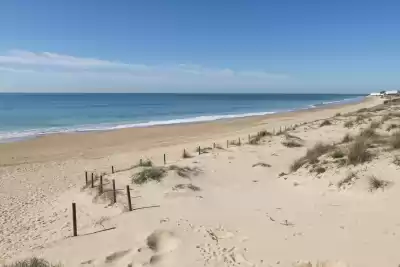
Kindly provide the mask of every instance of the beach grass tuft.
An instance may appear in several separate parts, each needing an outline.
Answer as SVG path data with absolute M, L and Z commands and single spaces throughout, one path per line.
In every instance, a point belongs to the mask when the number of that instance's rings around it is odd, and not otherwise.
M 186 188 L 196 192 L 199 191 L 201 191 L 201 188 L 195 185 L 191 184 L 178 184 L 174 186 L 173 189 L 174 190 L 186 189 Z
M 320 174 L 326 172 L 326 168 L 321 166 L 317 166 L 317 167 L 312 170 L 312 171 L 318 173 L 316 174 Z
M 286 140 L 282 142 L 283 145 L 290 148 L 297 147 L 302 147 L 303 145 L 303 144 L 296 140 L 290 139 L 292 140 Z
M 356 179 L 358 179 L 357 175 L 356 174 L 356 173 L 351 171 L 348 175 L 337 183 L 337 187 L 340 188 L 341 188 L 345 185 L 349 185 Z
M 296 171 L 300 168 L 305 164 L 307 163 L 314 164 L 318 162 L 318 158 L 323 155 L 334 149 L 334 146 L 329 144 L 325 144 L 319 142 L 319 143 L 315 144 L 312 148 L 307 150 L 306 155 L 296 160 L 291 164 L 290 169 L 292 172 Z
M 359 137 L 349 146 L 347 156 L 347 163 L 353 165 L 355 165 L 363 163 L 369 160 L 371 160 L 370 159 L 372 155 L 367 151 L 368 147 L 368 146 L 367 142 L 365 138 L 361 138 Z
M 302 157 L 302 158 L 297 159 L 291 164 L 290 168 L 291 172 L 294 172 L 301 168 L 303 165 L 307 163 L 307 160 L 306 159 Z
M 400 131 L 397 131 L 391 135 L 389 142 L 390 146 L 394 149 L 399 149 L 400 147 Z
M 389 185 L 389 182 L 384 180 L 378 179 L 376 176 L 372 175 L 368 177 L 369 187 L 370 192 L 375 191 L 379 189 L 383 189 L 382 190 Z
M 337 158 L 342 158 L 346 155 L 345 154 L 342 150 L 338 149 L 334 150 L 336 151 L 333 151 L 332 155 L 331 153 L 332 158 L 339 159 Z
M 390 114 L 384 114 L 386 115 L 382 116 L 381 121 L 381 123 L 383 123 L 389 120 L 390 120 L 391 116 L 390 118 Z
M 325 144 L 318 142 L 320 143 L 315 144 L 313 148 L 307 150 L 305 157 L 306 160 L 312 164 L 317 162 L 319 157 L 326 153 L 330 151 L 334 148 L 334 146 L 329 144 Z
M 33 258 L 22 260 L 16 262 L 9 265 L 3 265 L 3 267 L 60 267 L 63 265 L 59 264 L 52 264 L 47 261 L 46 260 L 34 257 Z
M 354 126 L 354 122 L 350 120 L 351 121 L 348 121 L 344 123 L 344 127 L 348 128 L 352 128 Z
M 144 167 L 151 167 L 153 166 L 153 162 L 149 159 L 144 159 L 146 160 L 140 160 L 138 164 L 137 165 L 137 166 Z
M 170 165 L 172 166 L 169 166 L 168 170 L 174 171 L 180 176 L 186 178 L 190 177 L 191 175 L 195 175 L 195 176 L 201 173 L 201 169 L 196 167 L 194 167 L 192 168 L 187 166 L 183 167 L 175 165 Z
M 396 166 L 400 166 L 400 156 L 398 155 L 396 155 L 393 160 L 393 164 L 398 165 Z
M 348 133 L 346 134 L 345 135 L 342 139 L 341 143 L 348 143 L 352 141 L 353 139 L 353 137 Z
M 132 176 L 132 182 L 136 184 L 143 184 L 152 181 L 160 182 L 165 176 L 167 174 L 167 170 L 165 168 L 161 167 L 157 167 L 151 166 L 153 167 L 148 167 L 136 173 Z
M 328 120 L 324 120 L 320 125 L 320 127 L 322 127 L 332 125 L 332 123 Z
M 386 130 L 386 131 L 390 132 L 393 128 L 394 129 L 398 128 L 398 125 L 393 123 L 389 124 Z

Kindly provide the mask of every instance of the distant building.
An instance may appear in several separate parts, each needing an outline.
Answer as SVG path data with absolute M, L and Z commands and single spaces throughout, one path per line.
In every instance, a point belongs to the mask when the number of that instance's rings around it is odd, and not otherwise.
M 399 91 L 397 90 L 392 90 L 388 91 L 385 91 L 385 95 L 399 95 Z
M 369 94 L 371 95 L 369 96 L 382 96 L 382 94 L 381 93 L 374 92 Z

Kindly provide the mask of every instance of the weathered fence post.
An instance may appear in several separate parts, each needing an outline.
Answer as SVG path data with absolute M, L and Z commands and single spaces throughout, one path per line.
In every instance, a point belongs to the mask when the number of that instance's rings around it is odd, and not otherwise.
M 73 227 L 73 236 L 77 236 L 77 226 L 76 211 L 76 203 L 72 203 L 72 211 Z
M 114 173 L 114 166 L 111 166 L 112 174 Z
M 213 144 L 213 148 L 215 149 L 216 148 L 216 144 L 214 142 Z
M 115 181 L 113 178 L 112 182 L 113 190 L 113 202 L 115 205 L 116 201 L 116 190 Z
M 164 164 L 166 164 L 166 154 L 164 154 Z
M 251 135 L 249 133 L 248 137 L 248 141 L 250 144 L 251 139 Z
M 201 153 L 201 149 L 199 145 L 198 150 L 199 156 Z
M 92 173 L 91 176 L 91 188 L 94 188 L 94 173 Z
M 238 145 L 241 146 L 241 140 L 239 136 L 238 141 Z
M 99 189 L 99 193 L 100 195 L 103 194 L 103 175 L 100 175 L 100 180 Z
M 85 172 L 85 178 L 86 186 L 88 183 L 88 174 L 86 170 Z
M 130 193 L 130 189 L 128 184 L 126 187 L 127 192 L 128 204 L 129 211 L 132 211 L 131 198 Z

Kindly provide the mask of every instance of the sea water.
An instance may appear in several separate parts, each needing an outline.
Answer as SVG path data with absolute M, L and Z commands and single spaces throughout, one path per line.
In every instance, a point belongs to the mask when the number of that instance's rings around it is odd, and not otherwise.
M 110 130 L 133 127 L 144 127 L 160 125 L 209 121 L 221 119 L 263 115 L 317 107 L 317 106 L 359 101 L 364 97 L 357 95 L 317 94 L 134 94 L 50 94 L 0 93 L 0 142 L 7 142 L 54 133 Z

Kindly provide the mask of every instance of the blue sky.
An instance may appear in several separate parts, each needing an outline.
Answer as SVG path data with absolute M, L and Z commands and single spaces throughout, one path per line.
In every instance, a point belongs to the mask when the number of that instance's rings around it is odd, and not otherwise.
M 127 1 L 85 0 L 51 1 L 1 0 L 0 5 L 0 91 L 102 92 L 312 92 L 362 93 L 383 89 L 400 88 L 400 1 L 323 0 L 217 1 Z

